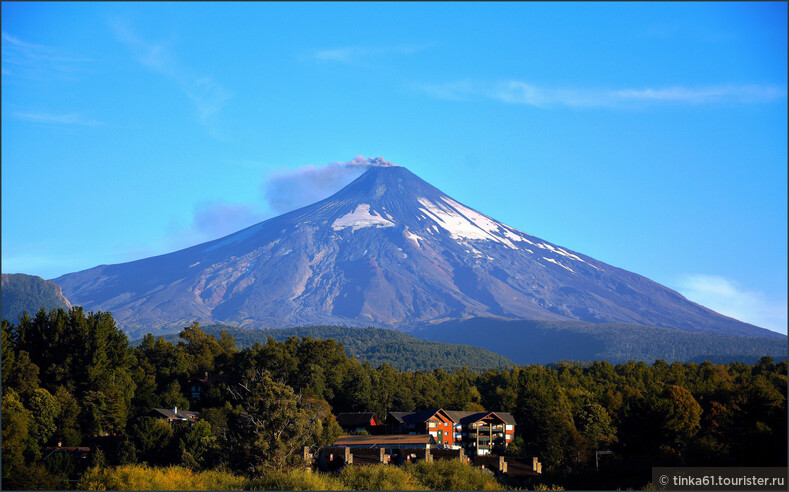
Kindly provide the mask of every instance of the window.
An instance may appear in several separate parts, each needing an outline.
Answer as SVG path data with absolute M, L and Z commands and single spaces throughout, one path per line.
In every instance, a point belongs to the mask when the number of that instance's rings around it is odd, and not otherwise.
M 513 430 L 514 426 L 512 425 L 506 425 L 506 430 Z
M 434 421 L 429 421 L 428 426 L 430 428 L 435 428 L 436 426 L 436 422 Z

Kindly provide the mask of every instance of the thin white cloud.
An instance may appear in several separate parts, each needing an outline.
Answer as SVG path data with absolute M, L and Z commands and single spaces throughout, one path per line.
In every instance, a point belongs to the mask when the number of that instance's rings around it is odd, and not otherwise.
M 784 100 L 786 96 L 786 88 L 773 85 L 725 85 L 698 87 L 688 87 L 678 86 L 651 88 L 628 88 L 604 90 L 577 88 L 547 88 L 516 80 L 486 83 L 465 80 L 439 84 L 426 84 L 419 87 L 421 91 L 435 98 L 460 101 L 479 99 L 490 99 L 509 104 L 530 106 L 542 108 L 566 107 L 573 108 L 606 108 L 610 109 L 642 107 L 647 105 L 666 104 L 700 105 L 705 104 L 739 104 L 766 103 Z
M 64 125 L 87 126 L 96 127 L 104 124 L 99 121 L 87 118 L 78 113 L 71 113 L 61 114 L 41 112 L 17 112 L 12 115 L 17 119 L 29 122 L 56 125 Z
M 53 78 L 64 79 L 74 79 L 78 73 L 86 68 L 86 64 L 95 61 L 91 58 L 87 57 L 72 56 L 60 48 L 33 43 L 20 39 L 6 31 L 2 31 L 2 74 L 7 77 L 11 77 L 29 80 L 49 81 Z
M 394 55 L 408 55 L 422 51 L 424 47 L 409 44 L 384 47 L 372 47 L 350 46 L 319 50 L 314 53 L 314 58 L 321 61 L 330 62 L 336 62 L 350 64 L 368 60 L 371 58 Z
M 698 274 L 684 275 L 678 279 L 676 287 L 679 292 L 687 298 L 695 302 L 727 316 L 781 333 L 787 333 L 787 302 L 769 299 L 764 293 L 743 289 L 736 282 L 721 276 Z
M 219 113 L 228 100 L 232 98 L 232 94 L 210 76 L 197 74 L 188 68 L 181 65 L 176 57 L 164 43 L 158 43 L 142 40 L 128 25 L 118 20 L 110 23 L 117 39 L 125 45 L 140 64 L 153 72 L 164 76 L 176 83 L 193 104 L 196 110 L 200 122 L 207 126 L 212 135 L 217 136 L 213 124 L 212 117 Z

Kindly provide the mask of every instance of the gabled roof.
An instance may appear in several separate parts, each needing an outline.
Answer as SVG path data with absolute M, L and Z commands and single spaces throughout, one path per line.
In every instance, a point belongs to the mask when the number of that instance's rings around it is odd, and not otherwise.
M 511 425 L 515 425 L 515 420 L 510 413 L 502 412 L 484 411 L 480 412 L 474 411 L 469 411 L 447 410 L 446 412 L 454 422 L 464 424 L 476 422 L 489 415 L 493 414 L 497 416 L 507 424 Z
M 65 447 L 60 446 L 56 447 L 46 447 L 42 449 L 42 456 L 46 458 L 54 453 L 65 453 L 71 455 L 84 455 L 90 452 L 91 447 Z
M 375 419 L 376 422 L 379 422 L 374 412 L 347 412 L 345 413 L 339 413 L 336 418 L 338 424 L 342 427 L 365 427 L 371 424 L 370 423 L 371 419 Z
M 194 420 L 200 416 L 200 412 L 193 412 L 189 411 L 179 410 L 177 414 L 171 409 L 154 408 L 151 413 L 157 413 L 162 416 L 168 419 L 175 420 Z
M 389 416 L 401 423 L 422 423 L 426 422 L 435 415 L 440 412 L 450 420 L 454 421 L 448 413 L 442 409 L 431 409 L 415 412 L 389 412 Z
M 497 415 L 504 420 L 506 424 L 513 425 L 517 424 L 514 418 L 510 413 L 497 411 L 496 414 Z
M 339 436 L 333 446 L 368 446 L 372 447 L 379 446 L 401 446 L 435 444 L 435 439 L 430 434 L 408 435 L 403 434 L 399 435 L 381 435 L 369 436 L 365 435 L 359 436 Z

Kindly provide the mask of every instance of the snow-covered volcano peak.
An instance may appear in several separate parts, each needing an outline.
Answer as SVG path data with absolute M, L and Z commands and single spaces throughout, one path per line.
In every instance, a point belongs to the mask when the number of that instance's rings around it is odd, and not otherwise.
M 628 323 L 724 333 L 761 334 L 765 331 L 713 312 L 652 281 L 514 229 L 455 200 L 406 169 L 379 158 L 358 158 L 353 161 L 367 168 L 361 176 L 330 197 L 221 238 L 169 254 L 117 265 L 104 265 L 55 279 L 70 300 L 91 310 L 111 311 L 121 327 L 145 331 L 181 328 L 193 321 L 255 327 L 277 327 L 312 324 L 400 326 L 479 316 L 541 320 L 573 320 Z

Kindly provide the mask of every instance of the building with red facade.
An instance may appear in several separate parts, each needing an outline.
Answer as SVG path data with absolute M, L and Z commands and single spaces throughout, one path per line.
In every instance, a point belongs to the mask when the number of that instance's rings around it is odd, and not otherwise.
M 455 446 L 453 435 L 454 422 L 443 409 L 432 409 L 415 412 L 389 412 L 385 421 L 386 434 L 407 434 L 411 435 L 422 434 L 428 434 L 434 438 L 437 444 L 449 447 Z
M 384 424 L 386 434 L 430 434 L 435 440 L 437 445 L 452 448 L 463 447 L 467 455 L 486 455 L 492 453 L 502 454 L 506 447 L 514 438 L 515 420 L 509 413 L 486 411 L 457 411 L 438 409 L 432 409 L 416 412 L 389 412 Z

